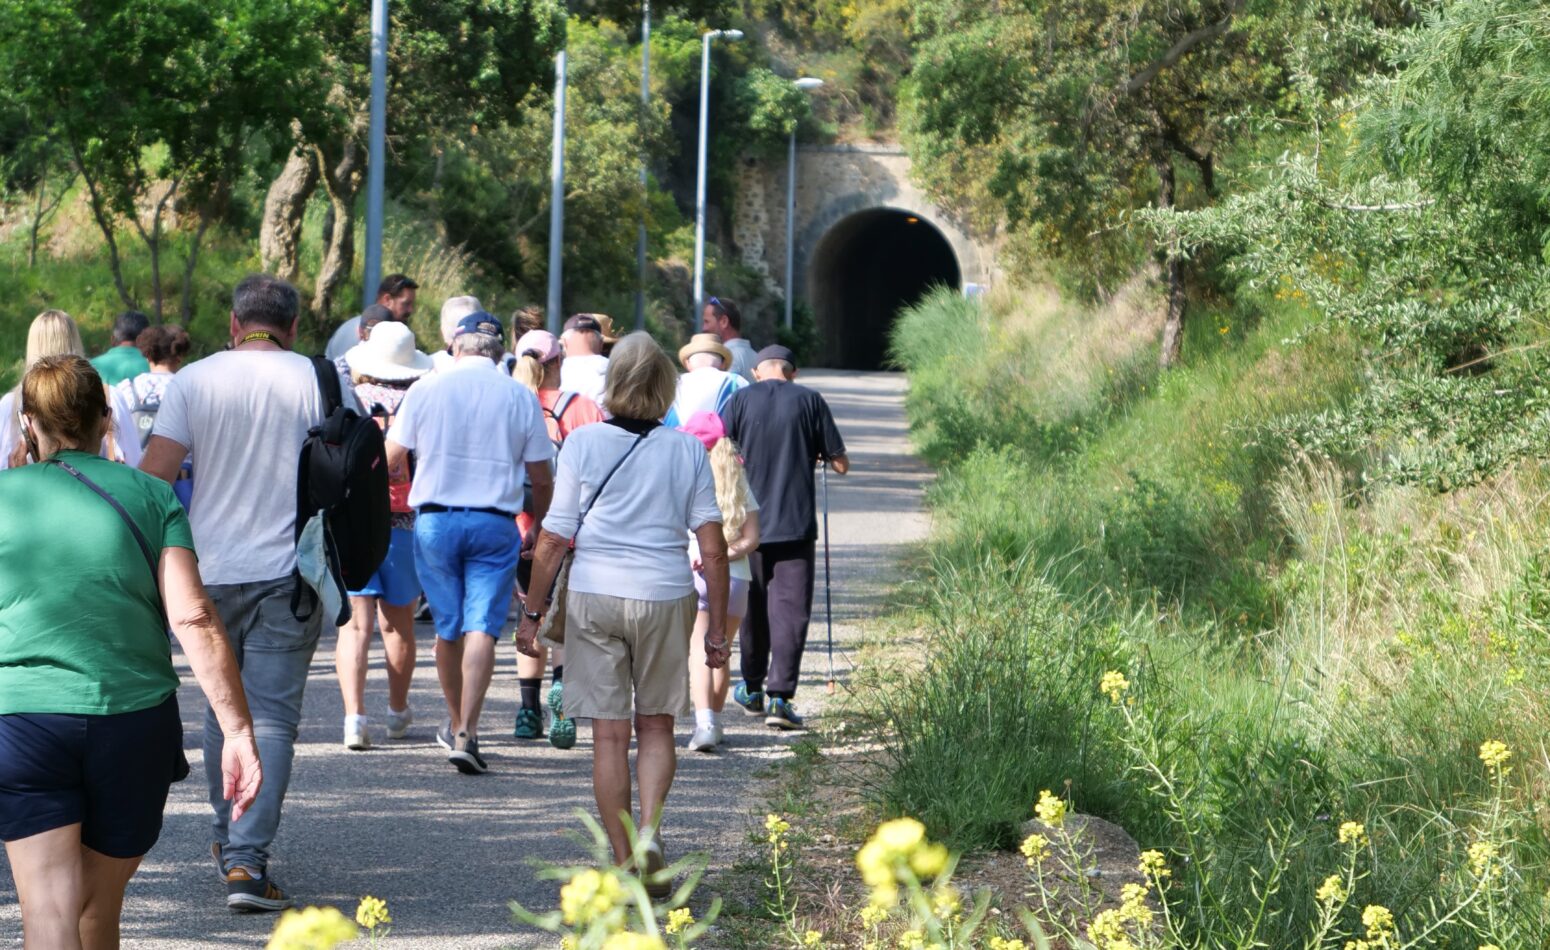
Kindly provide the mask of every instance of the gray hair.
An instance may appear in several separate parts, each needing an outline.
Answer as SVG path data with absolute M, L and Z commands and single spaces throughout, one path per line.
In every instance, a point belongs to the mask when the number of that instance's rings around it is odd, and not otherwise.
M 238 283 L 233 294 L 232 313 L 238 324 L 245 327 L 255 325 L 288 332 L 298 317 L 300 304 L 299 292 L 290 284 L 279 278 L 264 274 L 252 274 Z
M 720 369 L 724 368 L 723 361 L 719 353 L 709 351 L 691 354 L 686 361 L 687 368 L 691 370 L 706 366 Z
M 498 362 L 504 357 L 506 350 L 504 342 L 501 338 L 474 332 L 460 334 L 453 339 L 454 355 L 484 356 Z

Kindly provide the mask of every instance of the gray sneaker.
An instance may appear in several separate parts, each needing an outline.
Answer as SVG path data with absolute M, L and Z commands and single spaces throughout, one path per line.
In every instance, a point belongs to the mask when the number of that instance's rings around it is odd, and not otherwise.
M 405 738 L 408 729 L 414 720 L 412 711 L 406 709 L 401 715 L 390 710 L 386 718 L 386 734 L 389 739 L 399 740 Z
M 719 724 L 708 726 L 697 726 L 686 746 L 687 751 L 710 752 L 714 751 L 721 742 L 723 737 L 722 729 Z
M 443 720 L 441 725 L 436 732 L 435 739 L 438 745 L 450 752 L 453 748 L 454 741 L 454 737 L 451 730 L 451 720 L 448 718 Z
M 254 872 L 238 866 L 225 874 L 228 908 L 241 912 L 273 912 L 287 909 L 292 906 L 292 899 L 262 872 Z
M 482 774 L 488 771 L 488 765 L 479 752 L 477 739 L 465 731 L 458 733 L 454 739 L 448 759 L 462 773 L 466 775 Z

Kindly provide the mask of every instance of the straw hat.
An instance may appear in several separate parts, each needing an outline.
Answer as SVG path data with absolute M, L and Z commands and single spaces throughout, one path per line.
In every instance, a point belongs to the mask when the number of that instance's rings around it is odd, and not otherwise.
M 417 379 L 429 371 L 433 365 L 431 358 L 416 348 L 413 332 L 406 324 L 394 321 L 384 321 L 372 327 L 368 339 L 351 348 L 344 356 L 353 374 L 389 382 Z
M 719 335 L 714 333 L 700 333 L 693 335 L 688 343 L 681 347 L 678 354 L 680 362 L 686 369 L 689 357 L 701 353 L 712 353 L 720 357 L 723 370 L 730 368 L 733 362 L 732 353 L 723 344 Z

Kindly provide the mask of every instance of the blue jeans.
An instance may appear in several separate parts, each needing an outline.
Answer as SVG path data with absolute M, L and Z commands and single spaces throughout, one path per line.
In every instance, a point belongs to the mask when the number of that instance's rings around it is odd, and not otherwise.
M 505 624 L 520 556 L 521 534 L 513 519 L 482 511 L 420 512 L 415 521 L 415 557 L 419 578 L 433 617 L 439 639 L 457 641 L 467 632 L 481 632 L 499 639 Z
M 212 711 L 207 708 L 202 752 L 213 813 L 213 839 L 220 847 L 225 871 L 239 866 L 262 872 L 267 867 L 269 850 L 277 831 L 290 778 L 306 680 L 323 624 L 322 610 L 315 609 L 307 622 L 296 621 L 289 610 L 294 581 L 289 577 L 277 580 L 207 587 L 224 625 L 241 671 L 242 683 L 254 724 L 263 780 L 258 797 L 239 822 L 230 823 L 230 803 L 223 798 L 221 763 L 224 735 Z

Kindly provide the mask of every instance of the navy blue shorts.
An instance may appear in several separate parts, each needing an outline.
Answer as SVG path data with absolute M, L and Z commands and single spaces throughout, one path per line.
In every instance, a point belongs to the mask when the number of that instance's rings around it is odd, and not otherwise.
M 61 714 L 0 714 L 0 841 L 9 842 L 79 823 L 83 845 L 111 858 L 134 858 L 146 854 L 159 838 L 168 791 L 183 760 L 181 720 L 175 694 L 147 710 L 108 716 Z

